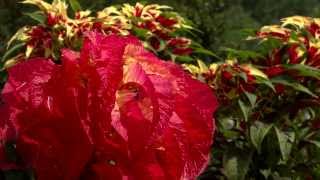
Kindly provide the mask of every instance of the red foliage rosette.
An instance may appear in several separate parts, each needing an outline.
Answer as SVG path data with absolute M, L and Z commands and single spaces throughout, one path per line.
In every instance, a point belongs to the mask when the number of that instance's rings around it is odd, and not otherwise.
M 215 128 L 212 118 L 213 113 L 217 106 L 217 102 L 209 87 L 193 79 L 182 70 L 179 66 L 169 62 L 162 61 L 152 54 L 146 51 L 137 39 L 133 37 L 104 36 L 97 33 L 87 33 L 81 53 L 66 49 L 62 51 L 61 65 L 57 65 L 43 58 L 35 58 L 19 64 L 9 69 L 9 78 L 3 90 L 2 94 L 5 105 L 1 110 L 0 125 L 1 153 L 5 142 L 15 142 L 17 154 L 22 158 L 17 166 L 34 169 L 38 180 L 105 179 L 194 179 L 202 170 L 206 166 Z M 0 168 L 9 165 L 0 160 Z M 0 158 L 5 159 L 1 154 Z

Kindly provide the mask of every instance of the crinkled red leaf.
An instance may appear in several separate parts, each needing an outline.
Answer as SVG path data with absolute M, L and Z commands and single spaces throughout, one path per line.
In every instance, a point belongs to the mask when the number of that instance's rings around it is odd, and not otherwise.
M 4 101 L 10 108 L 5 111 L 11 116 L 0 120 L 1 129 L 11 122 L 18 153 L 23 159 L 26 166 L 34 168 L 38 180 L 63 179 L 128 179 L 194 179 L 207 164 L 210 147 L 212 143 L 214 129 L 213 114 L 217 106 L 217 102 L 209 87 L 193 79 L 182 70 L 179 66 L 172 63 L 162 61 L 152 54 L 146 51 L 136 38 L 131 37 L 105 36 L 92 32 L 87 34 L 81 53 L 63 49 L 61 65 L 55 65 L 44 59 L 33 59 L 15 66 L 9 70 L 9 79 L 3 91 Z

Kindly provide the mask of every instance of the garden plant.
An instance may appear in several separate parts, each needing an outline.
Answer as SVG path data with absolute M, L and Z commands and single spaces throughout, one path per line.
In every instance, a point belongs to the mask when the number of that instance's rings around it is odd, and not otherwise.
M 24 6 L 36 6 L 38 10 L 27 14 L 35 23 L 20 28 L 7 43 L 6 51 L 1 58 L 0 153 L 0 179 L 11 180 L 25 180 L 127 179 L 132 180 L 228 179 L 232 180 L 253 179 L 298 179 L 320 179 L 320 18 L 293 16 L 281 19 L 279 23 L 248 31 L 244 48 L 239 49 L 223 47 L 221 52 L 211 52 L 198 42 L 202 32 L 192 22 L 176 12 L 169 6 L 156 4 L 140 3 L 109 6 L 95 12 L 83 9 L 77 0 L 54 0 L 50 3 L 42 0 L 23 0 Z

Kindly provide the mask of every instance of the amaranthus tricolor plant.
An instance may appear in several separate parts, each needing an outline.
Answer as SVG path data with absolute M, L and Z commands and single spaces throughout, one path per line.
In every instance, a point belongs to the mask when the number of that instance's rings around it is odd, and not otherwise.
M 251 51 L 230 50 L 229 59 L 223 62 L 207 64 L 199 60 L 196 65 L 184 64 L 185 69 L 192 73 L 194 77 L 210 85 L 216 92 L 221 105 L 216 115 L 218 123 L 218 134 L 215 139 L 211 166 L 203 177 L 211 178 L 246 179 L 277 179 L 281 178 L 298 179 L 318 179 L 320 167 L 320 136 L 319 129 L 320 109 L 319 90 L 320 80 L 320 49 L 319 42 L 320 22 L 317 18 L 294 16 L 282 19 L 282 24 L 262 27 L 255 35 L 247 39 L 257 44 L 256 49 Z
M 60 56 L 60 48 L 71 48 L 77 50 L 82 46 L 83 36 L 86 31 L 96 31 L 105 34 L 117 34 L 123 36 L 133 35 L 138 37 L 142 40 L 145 47 L 165 59 L 170 59 L 174 61 L 193 61 L 198 53 L 209 52 L 202 48 L 199 44 L 191 42 L 192 40 L 184 36 L 195 29 L 187 23 L 189 22 L 173 11 L 171 7 L 157 4 L 145 5 L 138 3 L 133 6 L 129 4 L 124 4 L 121 6 L 114 6 L 108 7 L 96 13 L 94 13 L 89 10 L 78 10 L 73 14 L 68 13 L 68 6 L 66 2 L 62 0 L 55 0 L 50 4 L 41 0 L 26 0 L 21 3 L 28 4 L 37 6 L 40 10 L 29 15 L 40 24 L 33 26 L 26 26 L 20 29 L 11 39 L 8 43 L 8 50 L 2 59 L 2 61 L 8 60 L 6 66 L 13 64 L 20 60 L 26 59 L 37 56 L 49 57 L 57 61 Z M 18 54 L 11 53 L 17 49 L 23 49 L 24 53 L 20 50 Z

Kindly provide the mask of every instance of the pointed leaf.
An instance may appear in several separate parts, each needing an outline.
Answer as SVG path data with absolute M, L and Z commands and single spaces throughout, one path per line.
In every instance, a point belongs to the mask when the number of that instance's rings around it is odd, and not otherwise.
M 307 65 L 299 64 L 295 64 L 293 65 L 284 65 L 284 67 L 290 70 L 294 70 L 298 71 L 298 73 L 302 76 L 313 77 L 319 79 L 320 79 L 320 69 L 315 68 Z
M 188 56 L 176 56 L 174 60 L 178 62 L 184 63 L 188 63 L 194 61 L 194 59 L 192 57 Z
M 310 140 L 308 142 L 315 145 L 317 148 L 320 148 L 320 141 L 316 141 Z
M 260 154 L 261 150 L 261 145 L 265 137 L 271 129 L 272 125 L 266 124 L 258 121 L 250 127 L 250 138 L 252 143 L 258 151 Z
M 34 11 L 36 12 L 28 13 L 24 13 L 24 15 L 28 16 L 34 20 L 40 23 L 40 24 L 44 24 L 45 20 L 45 18 L 44 14 L 40 11 Z
M 293 143 L 295 139 L 295 134 L 292 132 L 284 132 L 280 130 L 277 128 L 275 128 L 275 129 L 279 144 L 279 146 L 283 160 L 286 161 L 287 161 L 290 156 L 292 148 Z
M 258 76 L 259 77 L 263 78 L 268 79 L 268 76 L 263 72 L 257 68 L 250 64 L 245 64 L 247 65 L 242 65 L 243 68 L 249 71 L 250 74 L 256 77 Z
M 252 108 L 254 107 L 256 103 L 257 97 L 255 94 L 249 92 L 245 92 L 245 94 L 248 99 L 250 103 Z
M 274 86 L 270 80 L 268 79 L 257 76 L 255 77 L 256 79 L 256 83 L 259 84 L 263 84 L 269 87 L 275 92 L 276 91 Z
M 5 61 L 13 55 L 13 53 L 14 53 L 19 49 L 25 46 L 25 43 L 21 43 L 17 44 L 11 48 L 7 51 L 6 52 L 3 56 L 1 60 L 1 62 L 4 62 Z
M 302 92 L 303 92 L 310 95 L 314 97 L 318 97 L 306 87 L 301 84 L 294 81 L 290 79 L 286 79 L 282 77 L 277 77 L 270 80 L 274 83 L 280 84 L 291 87 L 296 90 Z
M 220 57 L 211 51 L 203 48 L 195 47 L 197 48 L 193 48 L 193 53 L 203 54 L 206 55 L 211 56 L 217 59 L 222 60 Z
M 248 120 L 248 116 L 250 109 L 242 100 L 239 100 L 238 103 L 244 118 L 247 123 Z

